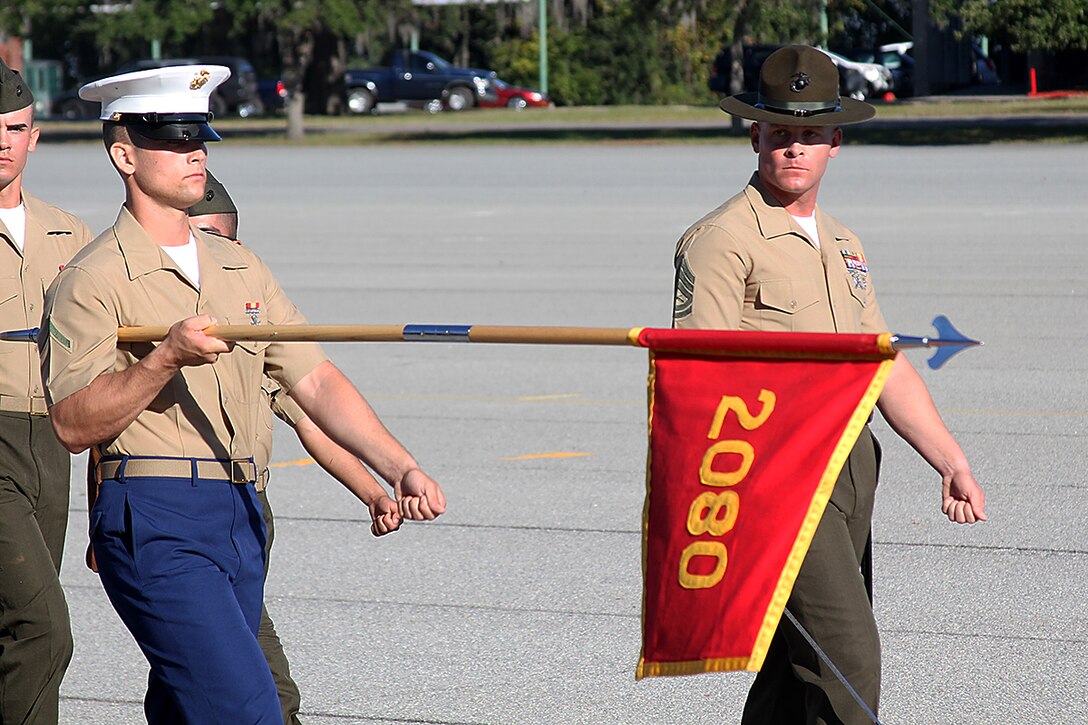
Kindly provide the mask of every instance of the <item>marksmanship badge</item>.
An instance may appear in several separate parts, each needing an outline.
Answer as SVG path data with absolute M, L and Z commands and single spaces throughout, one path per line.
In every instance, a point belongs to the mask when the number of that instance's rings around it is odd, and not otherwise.
M 868 267 L 863 255 L 859 252 L 854 252 L 847 250 L 840 250 L 847 270 L 851 277 L 856 288 L 863 290 L 868 288 Z
M 245 313 L 250 317 L 252 325 L 261 325 L 260 316 L 260 302 L 245 302 Z

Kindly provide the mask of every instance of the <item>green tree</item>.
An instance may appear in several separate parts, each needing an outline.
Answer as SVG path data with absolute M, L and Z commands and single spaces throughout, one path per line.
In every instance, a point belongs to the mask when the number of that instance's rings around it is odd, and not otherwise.
M 817 44 L 823 40 L 820 36 L 820 0 L 737 0 L 728 6 L 727 12 L 720 20 L 720 33 L 724 44 L 730 50 L 730 94 L 734 95 L 744 90 L 743 49 L 745 45 L 800 43 Z M 732 130 L 736 135 L 744 132 L 741 119 L 732 117 Z
M 215 13 L 211 3 L 185 3 L 172 0 L 135 0 L 122 4 L 99 4 L 76 0 L 8 0 L 0 10 L 0 27 L 12 29 L 39 44 L 72 47 L 77 40 L 95 49 L 97 57 L 93 59 L 95 68 L 111 68 L 134 56 L 147 55 L 151 41 L 160 41 L 167 46 L 180 43 L 211 22 Z
M 930 0 L 932 16 L 936 21 L 946 23 L 956 17 L 962 22 L 962 28 L 957 35 L 1000 35 L 1009 39 L 1010 48 L 1016 52 L 1043 51 L 1058 51 L 1068 49 L 1088 49 L 1088 4 L 1083 0 Z
M 549 71 L 551 96 L 559 103 L 586 104 L 636 103 L 664 104 L 679 103 L 705 103 L 711 99 L 706 87 L 708 70 L 723 43 L 782 42 L 813 35 L 818 26 L 814 0 L 737 0 L 725 3 L 683 0 L 567 0 L 553 4 L 549 27 Z M 536 83 L 538 42 L 535 25 L 526 34 L 523 16 L 518 15 L 518 25 L 492 47 L 491 56 L 502 78 L 528 86 Z
M 288 91 L 287 110 L 287 137 L 296 140 L 304 136 L 303 111 L 339 112 L 347 57 L 346 39 L 362 33 L 369 25 L 379 22 L 384 16 L 377 0 L 222 0 L 222 7 L 234 16 L 236 27 L 242 27 L 247 23 L 253 23 L 274 35 L 281 59 L 282 79 Z M 386 8 L 402 6 L 400 2 L 385 2 Z
M 37 41 L 62 28 L 68 39 L 59 44 L 64 55 L 81 55 L 72 49 L 72 38 L 80 38 L 97 52 L 93 70 L 108 72 L 127 59 L 147 55 L 152 41 L 158 41 L 174 55 L 194 46 L 244 45 L 254 34 L 271 37 L 279 55 L 283 78 L 289 92 L 287 113 L 289 137 L 297 139 L 304 134 L 303 111 L 336 112 L 342 97 L 343 74 L 347 56 L 347 39 L 383 22 L 388 15 L 402 13 L 409 0 L 219 0 L 215 2 L 184 2 L 180 0 L 130 0 L 125 3 L 94 3 L 83 0 L 7 0 L 0 9 L 0 28 L 10 28 Z

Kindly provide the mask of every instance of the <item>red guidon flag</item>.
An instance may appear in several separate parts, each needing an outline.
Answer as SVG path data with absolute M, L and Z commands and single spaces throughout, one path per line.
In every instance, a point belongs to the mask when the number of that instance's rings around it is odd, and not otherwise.
M 647 329 L 640 332 L 639 343 L 650 348 L 648 475 L 643 525 L 643 647 L 635 678 L 717 671 L 759 670 L 837 476 L 879 396 L 895 355 L 888 335 L 862 335 Z

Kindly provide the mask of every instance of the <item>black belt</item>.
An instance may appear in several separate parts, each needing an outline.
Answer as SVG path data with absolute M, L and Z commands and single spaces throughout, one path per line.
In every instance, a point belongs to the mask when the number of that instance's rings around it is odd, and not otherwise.
M 252 459 L 211 459 L 123 456 L 117 457 L 111 456 L 103 459 L 98 466 L 100 480 L 122 480 L 130 478 L 168 478 L 197 479 L 219 481 L 241 484 L 255 482 L 257 478 L 256 467 Z

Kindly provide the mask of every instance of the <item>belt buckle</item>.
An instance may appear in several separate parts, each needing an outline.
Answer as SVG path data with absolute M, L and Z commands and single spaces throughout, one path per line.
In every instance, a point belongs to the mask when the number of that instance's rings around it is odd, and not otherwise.
M 230 470 L 231 482 L 237 484 L 243 484 L 248 483 L 254 480 L 254 476 L 251 474 L 247 464 L 252 465 L 249 460 L 232 460 L 230 462 Z

